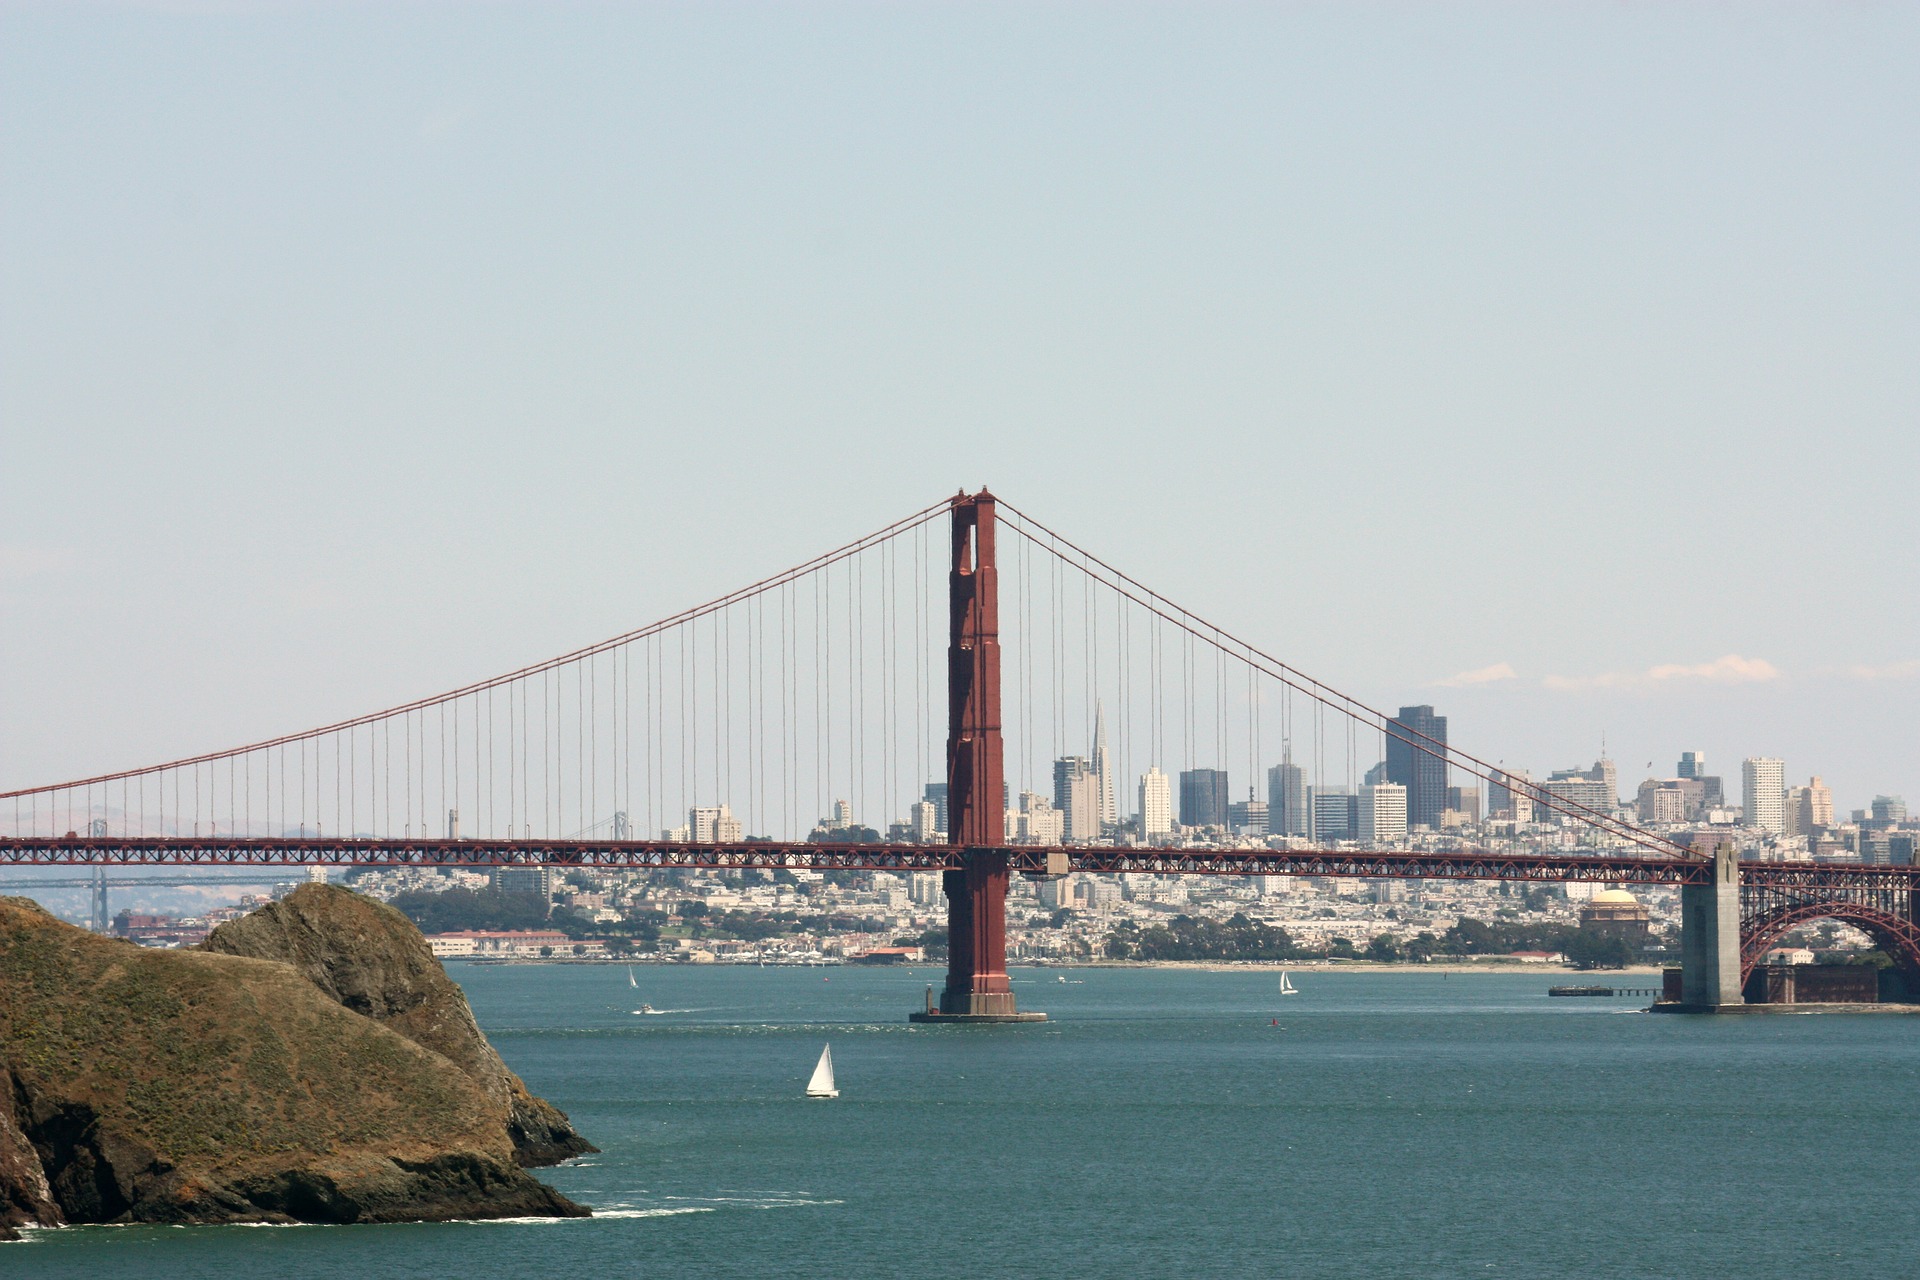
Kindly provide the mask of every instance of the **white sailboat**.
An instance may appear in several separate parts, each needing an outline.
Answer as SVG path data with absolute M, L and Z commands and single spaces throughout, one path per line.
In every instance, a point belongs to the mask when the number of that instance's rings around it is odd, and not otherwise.
M 1293 985 L 1288 974 L 1284 970 L 1280 977 L 1279 990 L 1279 994 L 1284 995 L 1290 995 L 1297 994 L 1298 990 Z
M 628 967 L 628 974 L 630 987 L 637 989 L 638 984 L 634 974 L 633 968 L 630 964 Z
M 831 1099 L 839 1096 L 835 1083 L 830 1046 L 825 1046 L 807 1087 L 805 1095 L 809 1098 L 818 1098 Z

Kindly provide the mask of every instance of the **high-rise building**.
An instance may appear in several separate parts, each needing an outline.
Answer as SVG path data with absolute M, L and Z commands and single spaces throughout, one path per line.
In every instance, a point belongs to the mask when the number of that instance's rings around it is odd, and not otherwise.
M 840 799 L 833 802 L 829 825 L 830 829 L 848 829 L 854 826 L 855 822 L 851 805 L 847 800 Z
M 942 832 L 948 831 L 947 820 L 947 804 L 948 784 L 944 782 L 926 784 L 922 797 L 936 806 L 936 829 Z
M 1194 769 L 1181 771 L 1179 820 L 1182 827 L 1223 827 L 1227 826 L 1229 797 L 1227 772 L 1216 769 Z
M 913 838 L 918 843 L 933 843 L 944 834 L 938 824 L 938 808 L 931 800 L 923 800 L 912 804 L 910 814 L 910 826 Z
M 1173 827 L 1171 781 L 1168 775 L 1156 766 L 1149 768 L 1139 781 L 1138 790 L 1140 833 L 1142 838 L 1149 841 L 1170 835 Z
M 1528 773 L 1524 770 L 1511 770 L 1495 769 L 1489 786 L 1487 812 L 1490 819 L 1500 819 L 1526 823 L 1534 822 L 1533 790 Z
M 1052 845 L 1059 844 L 1071 834 L 1066 831 L 1066 815 L 1040 795 L 1032 792 L 1023 792 L 1020 797 L 1020 808 L 1008 812 L 1008 838 L 1022 843 Z
M 1448 767 L 1446 757 L 1447 717 L 1435 715 L 1432 705 L 1401 706 L 1399 715 L 1388 720 L 1385 779 L 1406 789 L 1408 823 L 1438 830 L 1442 811 L 1447 808 Z
M 1781 759 L 1762 757 L 1743 760 L 1744 824 L 1771 833 L 1783 833 L 1786 829 L 1784 763 Z
M 1291 762 L 1290 747 L 1283 751 L 1283 761 L 1268 770 L 1268 833 L 1289 836 L 1305 836 L 1310 822 L 1306 802 L 1306 788 L 1303 769 Z
M 1689 785 L 1693 784 L 1693 779 L 1660 780 L 1649 778 L 1642 783 L 1637 794 L 1636 805 L 1639 821 L 1650 824 L 1676 824 L 1689 820 Z
M 1810 836 L 1823 829 L 1835 826 L 1831 792 L 1818 776 L 1813 776 L 1806 786 L 1790 788 L 1786 798 L 1786 820 L 1788 833 L 1801 836 Z
M 1311 823 L 1310 837 L 1318 844 L 1353 839 L 1358 821 L 1357 798 L 1343 786 L 1309 787 L 1308 801 Z
M 742 824 L 732 815 L 727 805 L 709 807 L 697 806 L 690 809 L 687 826 L 689 841 L 696 843 L 739 843 L 742 838 Z
M 1085 757 L 1071 756 L 1055 760 L 1053 806 L 1063 814 L 1066 840 L 1085 841 L 1098 838 L 1101 829 L 1098 814 L 1098 779 L 1092 762 Z
M 1358 798 L 1357 813 L 1357 839 L 1376 848 L 1405 842 L 1408 836 L 1407 789 L 1399 783 L 1384 782 L 1362 787 Z
M 1096 786 L 1096 819 L 1100 826 L 1095 834 L 1118 822 L 1114 774 L 1104 721 L 1103 706 L 1096 700 L 1095 731 L 1092 762 Z
M 1482 816 L 1482 802 L 1481 789 L 1477 786 L 1450 786 L 1448 790 L 1447 809 L 1459 815 L 1467 824 L 1478 824 Z
M 1684 779 L 1696 779 L 1705 777 L 1706 762 L 1703 754 L 1696 751 L 1686 751 L 1681 754 L 1677 769 L 1677 777 Z
M 1228 811 L 1228 825 L 1235 834 L 1267 834 L 1269 826 L 1269 812 L 1267 803 L 1253 798 L 1251 791 L 1247 801 L 1230 803 Z
M 1893 825 L 1906 821 L 1908 814 L 1907 806 L 1901 796 L 1876 796 L 1871 803 L 1870 812 L 1873 821 L 1889 825 Z

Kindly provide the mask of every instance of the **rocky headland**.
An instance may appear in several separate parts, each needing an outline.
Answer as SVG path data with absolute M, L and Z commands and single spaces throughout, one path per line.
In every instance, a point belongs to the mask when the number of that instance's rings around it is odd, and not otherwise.
M 0 1239 L 19 1226 L 69 1223 L 378 1222 L 531 1216 L 582 1216 L 589 1212 L 524 1172 L 593 1149 L 554 1107 L 532 1095 L 485 1040 L 458 986 L 448 979 L 416 928 L 394 909 L 336 887 L 312 885 L 219 930 L 197 951 L 152 951 L 66 925 L 26 899 L 0 898 Z

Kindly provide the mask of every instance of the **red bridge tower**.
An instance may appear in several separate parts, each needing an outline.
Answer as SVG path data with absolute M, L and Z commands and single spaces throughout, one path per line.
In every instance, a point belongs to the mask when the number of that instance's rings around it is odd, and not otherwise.
M 998 632 L 998 585 L 995 561 L 996 500 L 984 489 L 973 497 L 962 493 L 952 500 L 952 560 L 950 578 L 949 718 L 947 757 L 947 806 L 950 842 L 963 850 L 963 869 L 943 872 L 949 917 L 949 966 L 945 989 L 935 1006 L 910 1016 L 916 1022 L 1043 1022 L 1045 1013 L 1018 1013 L 1006 970 L 1005 902 L 1010 875 L 1005 837 L 1004 748 L 1001 719 L 1001 657 Z

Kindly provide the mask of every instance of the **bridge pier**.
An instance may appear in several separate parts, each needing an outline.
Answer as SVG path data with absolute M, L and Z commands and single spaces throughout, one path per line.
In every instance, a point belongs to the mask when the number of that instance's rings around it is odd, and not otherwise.
M 1716 1012 L 1725 1007 L 1744 1005 L 1741 969 L 1740 898 L 1737 852 L 1728 845 L 1715 847 L 1710 883 L 1682 885 L 1682 1001 L 1675 1012 Z
M 949 718 L 947 766 L 949 840 L 965 848 L 963 869 L 943 873 L 949 920 L 949 965 L 946 985 L 936 1008 L 910 1014 L 911 1022 L 996 1023 L 1045 1021 L 1045 1013 L 1019 1013 L 1006 971 L 1005 904 L 1009 876 L 1007 855 L 996 847 L 1005 844 L 1004 747 L 1001 722 L 1001 663 L 997 627 L 997 570 L 995 566 L 995 499 L 983 489 L 977 496 L 957 495 L 952 504 L 952 566 L 950 576 Z

